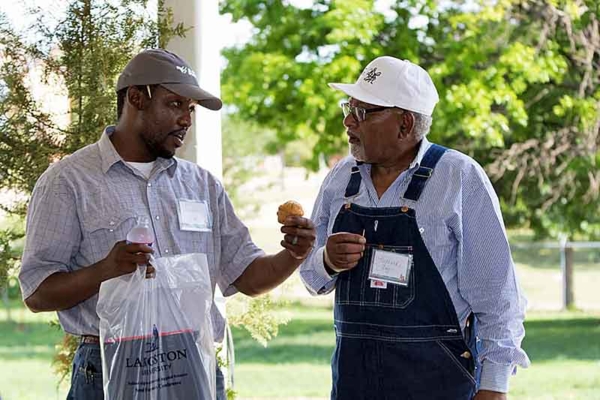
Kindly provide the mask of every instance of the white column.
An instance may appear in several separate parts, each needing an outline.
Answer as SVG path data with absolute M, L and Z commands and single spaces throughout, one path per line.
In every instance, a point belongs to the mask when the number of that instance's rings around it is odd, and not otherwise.
M 214 95 L 220 97 L 220 74 L 221 58 L 220 54 L 221 40 L 219 21 L 218 0 L 165 0 L 165 7 L 172 10 L 174 23 L 183 23 L 184 27 L 189 28 L 184 38 L 174 37 L 167 45 L 167 49 L 179 55 L 189 63 L 196 73 L 200 87 Z M 207 169 L 218 178 L 222 178 L 221 111 L 213 111 L 197 106 L 193 126 L 187 134 L 184 146 L 178 150 L 178 156 L 187 160 L 194 162 Z

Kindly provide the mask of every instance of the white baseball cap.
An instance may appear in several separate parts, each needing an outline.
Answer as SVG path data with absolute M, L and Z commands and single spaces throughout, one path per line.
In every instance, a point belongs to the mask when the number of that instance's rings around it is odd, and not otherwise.
M 355 84 L 329 83 L 330 87 L 340 90 L 349 96 L 363 102 L 384 107 L 396 107 L 426 115 L 431 116 L 435 106 L 439 99 L 438 93 L 430 76 L 423 68 L 406 60 L 402 60 L 388 56 L 382 56 L 370 62 L 361 74 Z

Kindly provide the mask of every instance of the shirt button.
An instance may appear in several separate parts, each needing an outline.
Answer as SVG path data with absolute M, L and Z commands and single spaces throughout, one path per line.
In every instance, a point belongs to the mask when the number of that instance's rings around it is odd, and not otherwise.
M 109 229 L 110 232 L 114 232 L 114 230 L 113 229 Z
M 425 229 L 421 227 L 420 229 L 419 227 L 419 232 L 422 234 L 423 233 Z
M 157 215 L 156 218 L 158 221 L 160 218 L 160 216 Z
M 165 253 L 169 253 L 169 250 L 167 249 L 166 248 Z
M 114 221 L 110 221 L 109 224 L 110 225 L 112 226 L 116 223 Z
M 150 187 L 153 185 L 150 183 L 148 183 L 147 186 Z

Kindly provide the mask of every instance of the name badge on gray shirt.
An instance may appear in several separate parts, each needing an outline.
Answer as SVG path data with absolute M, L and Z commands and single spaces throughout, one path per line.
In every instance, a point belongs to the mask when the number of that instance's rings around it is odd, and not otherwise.
M 183 231 L 191 231 L 208 232 L 212 231 L 212 218 L 210 210 L 206 201 L 202 200 L 192 200 L 180 199 L 178 203 L 178 216 L 180 229 Z

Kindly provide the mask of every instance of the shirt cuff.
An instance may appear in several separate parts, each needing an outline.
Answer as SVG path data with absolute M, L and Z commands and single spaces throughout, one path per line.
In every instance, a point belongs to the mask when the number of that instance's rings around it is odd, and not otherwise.
M 313 268 L 315 272 L 315 278 L 314 287 L 319 288 L 318 293 L 323 293 L 327 291 L 333 281 L 337 279 L 334 275 L 333 277 L 326 271 L 324 261 L 324 256 L 325 246 L 324 246 L 316 250 L 312 259 L 313 261 Z
M 39 268 L 23 270 L 22 268 L 19 276 L 19 280 L 21 288 L 22 299 L 25 300 L 35 293 L 41 284 L 50 276 L 56 273 L 69 272 L 67 267 L 56 265 L 52 265 L 37 269 Z
M 479 390 L 486 390 L 504 393 L 508 393 L 509 387 L 509 379 L 513 371 L 514 367 L 510 365 L 497 364 L 483 360 L 482 367 Z
M 224 274 L 229 282 L 225 288 L 224 288 L 219 284 L 221 290 L 224 297 L 228 297 L 238 293 L 238 289 L 234 285 L 235 282 L 257 258 L 267 255 L 263 250 L 256 248 L 256 250 L 251 254 L 245 257 L 244 258 L 245 262 L 236 262 L 235 265 L 242 265 L 246 264 L 243 268 L 235 270 L 229 270 Z
M 316 265 L 316 270 L 320 276 L 330 281 L 335 278 L 336 274 L 332 276 L 327 272 L 324 260 L 324 256 L 326 247 L 324 246 L 317 250 L 316 258 L 315 260 L 316 262 L 315 267 Z

